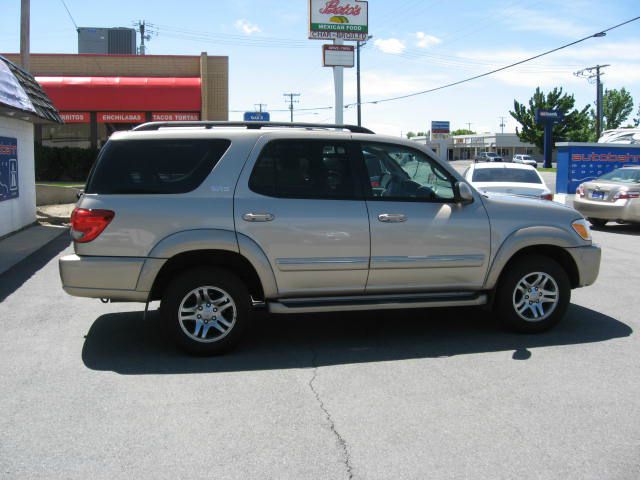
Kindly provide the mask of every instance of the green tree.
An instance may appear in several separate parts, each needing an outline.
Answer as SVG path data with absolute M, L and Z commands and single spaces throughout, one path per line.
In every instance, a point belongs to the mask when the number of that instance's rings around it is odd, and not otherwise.
M 451 135 L 469 135 L 474 134 L 477 132 L 467 129 L 458 129 L 451 132 Z
M 535 145 L 542 153 L 544 142 L 544 126 L 535 122 L 535 113 L 537 109 L 559 110 L 564 116 L 564 121 L 553 126 L 553 134 L 554 142 L 567 141 L 586 141 L 593 140 L 593 133 L 588 105 L 580 110 L 574 108 L 575 104 L 575 99 L 573 95 L 564 94 L 562 88 L 555 88 L 546 94 L 537 87 L 527 106 L 514 99 L 514 110 L 508 113 L 521 125 L 521 129 L 516 128 L 516 133 L 521 140 Z
M 620 90 L 614 89 L 606 89 L 603 96 L 603 119 L 602 130 L 606 130 L 619 128 L 629 116 L 633 109 L 633 99 L 630 93 L 624 87 Z M 595 110 L 591 109 L 591 114 L 595 124 Z
M 410 139 L 416 136 L 416 133 L 412 131 L 408 131 L 406 135 L 407 139 Z
M 634 126 L 636 127 L 640 126 L 640 106 L 639 106 L 637 114 L 637 118 L 634 119 Z

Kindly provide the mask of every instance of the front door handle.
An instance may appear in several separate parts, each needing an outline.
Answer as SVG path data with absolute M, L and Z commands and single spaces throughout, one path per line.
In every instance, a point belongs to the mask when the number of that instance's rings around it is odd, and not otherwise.
M 389 214 L 385 213 L 378 215 L 378 217 L 379 221 L 384 222 L 405 222 L 407 219 L 406 215 L 402 214 Z
M 250 222 L 266 222 L 274 220 L 275 216 L 270 213 L 257 213 L 249 212 L 242 215 L 243 220 Z

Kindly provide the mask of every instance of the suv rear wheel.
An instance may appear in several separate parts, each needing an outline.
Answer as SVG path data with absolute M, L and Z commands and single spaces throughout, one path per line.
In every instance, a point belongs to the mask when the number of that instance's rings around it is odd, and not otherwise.
M 198 268 L 184 272 L 168 285 L 163 295 L 160 310 L 166 330 L 177 346 L 191 354 L 200 355 L 213 355 L 223 353 L 234 347 L 240 339 L 249 321 L 250 309 L 250 299 L 249 294 L 243 282 L 227 270 L 216 268 Z
M 500 282 L 496 297 L 496 309 L 502 322 L 507 328 L 524 333 L 533 333 L 545 331 L 552 327 L 562 319 L 570 302 L 571 290 L 569 280 L 566 272 L 558 263 L 549 257 L 538 255 L 529 255 L 516 260 L 510 265 Z

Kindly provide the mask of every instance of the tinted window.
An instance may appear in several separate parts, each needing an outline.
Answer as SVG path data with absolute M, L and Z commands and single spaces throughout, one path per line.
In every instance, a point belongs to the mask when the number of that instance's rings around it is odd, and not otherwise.
M 618 182 L 629 183 L 640 183 L 640 169 L 620 168 L 606 174 L 598 178 L 601 180 L 609 180 Z
M 278 197 L 332 199 L 350 199 L 358 197 L 356 185 L 347 144 L 341 142 L 306 140 L 276 140 L 266 145 L 257 161 L 249 181 L 249 186 L 252 191 L 265 195 Z
M 101 194 L 177 194 L 192 191 L 202 183 L 230 145 L 230 141 L 221 139 L 191 140 L 141 140 L 111 141 L 104 146 L 95 167 L 88 180 L 86 192 Z
M 480 169 L 475 169 L 472 178 L 472 182 L 498 182 L 521 183 L 532 183 L 541 184 L 542 181 L 534 170 L 524 169 L 491 168 L 490 168 L 484 168 Z
M 441 167 L 424 153 L 401 145 L 374 143 L 362 143 L 362 153 L 367 171 L 370 189 L 367 197 L 372 199 L 391 200 L 452 201 L 455 196 L 453 187 L 455 180 Z

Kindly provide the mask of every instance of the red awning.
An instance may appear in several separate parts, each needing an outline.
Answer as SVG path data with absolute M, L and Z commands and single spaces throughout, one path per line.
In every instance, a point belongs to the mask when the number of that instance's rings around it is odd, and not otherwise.
M 192 77 L 35 77 L 58 110 L 67 111 L 73 110 L 84 111 L 149 111 L 153 110 L 162 111 L 201 111 L 201 101 L 200 78 Z

